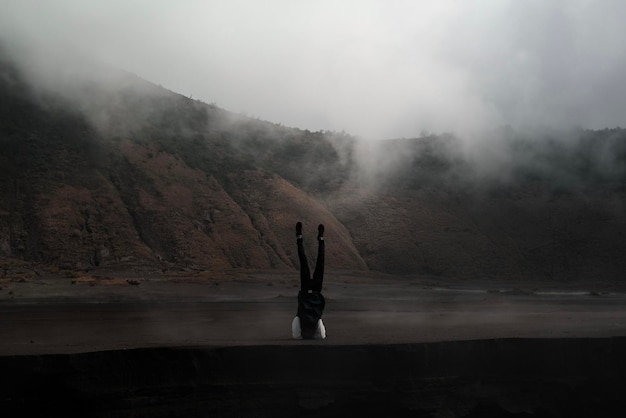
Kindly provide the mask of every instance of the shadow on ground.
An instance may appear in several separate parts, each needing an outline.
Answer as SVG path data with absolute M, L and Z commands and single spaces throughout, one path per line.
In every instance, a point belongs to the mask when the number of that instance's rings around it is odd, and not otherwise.
M 626 407 L 626 337 L 609 338 L 541 339 L 500 339 L 411 344 L 334 346 L 323 344 L 217 347 L 153 348 L 70 354 L 16 356 L 0 356 L 1 382 L 0 407 L 4 416 L 36 415 L 41 416 L 145 417 L 268 416 L 400 416 L 425 417 L 568 416 L 612 416 Z

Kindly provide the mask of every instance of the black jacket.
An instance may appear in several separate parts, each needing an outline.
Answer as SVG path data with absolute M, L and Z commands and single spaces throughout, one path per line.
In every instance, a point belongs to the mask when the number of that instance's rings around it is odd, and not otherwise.
M 297 315 L 300 319 L 302 333 L 302 337 L 306 339 L 312 338 L 316 330 L 318 320 L 321 319 L 325 305 L 325 300 L 322 294 L 314 291 L 310 292 L 304 291 L 301 290 L 298 295 L 298 310 Z

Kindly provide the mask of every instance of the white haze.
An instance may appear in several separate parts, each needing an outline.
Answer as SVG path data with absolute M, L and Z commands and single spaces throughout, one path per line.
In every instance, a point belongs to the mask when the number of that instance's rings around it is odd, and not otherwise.
M 170 1 L 0 0 L 0 37 L 5 44 L 34 43 L 55 52 L 48 59 L 67 60 L 74 50 L 131 72 L 174 91 L 231 110 L 290 126 L 313 130 L 340 130 L 365 138 L 413 137 L 426 131 L 463 134 L 497 126 L 567 128 L 574 126 L 596 128 L 626 126 L 626 2 L 619 0 L 494 0 L 372 1 L 362 0 Z

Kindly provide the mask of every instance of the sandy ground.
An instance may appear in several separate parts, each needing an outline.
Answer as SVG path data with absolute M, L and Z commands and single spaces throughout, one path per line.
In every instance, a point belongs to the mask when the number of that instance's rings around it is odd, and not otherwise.
M 294 272 L 239 272 L 210 275 L 206 273 L 186 276 L 117 278 L 30 278 L 26 280 L 5 280 L 0 283 L 0 355 L 71 353 L 158 346 L 226 346 L 318 344 L 335 345 L 411 343 L 501 338 L 549 338 L 626 336 L 626 290 L 611 285 L 486 282 L 458 282 L 429 278 L 403 278 L 331 272 L 327 275 L 324 292 L 327 302 L 324 318 L 328 335 L 326 341 L 294 341 L 291 337 L 291 321 L 296 310 L 297 278 Z

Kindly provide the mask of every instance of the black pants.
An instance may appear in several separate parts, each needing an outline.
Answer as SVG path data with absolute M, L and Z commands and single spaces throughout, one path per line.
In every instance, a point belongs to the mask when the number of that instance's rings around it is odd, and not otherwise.
M 311 277 L 307 259 L 304 248 L 302 239 L 297 239 L 298 254 L 300 263 L 300 271 L 301 291 L 306 292 L 310 290 L 317 292 L 321 292 L 323 284 L 325 251 L 325 244 L 324 240 L 318 240 L 318 252 L 313 277 Z
M 323 285 L 325 246 L 324 240 L 318 240 L 318 253 L 313 277 L 311 277 L 307 259 L 304 249 L 302 239 L 297 239 L 298 253 L 300 264 L 300 274 L 301 288 L 298 297 L 298 306 L 297 315 L 300 319 L 301 333 L 302 338 L 307 339 L 314 338 L 317 328 L 318 322 L 321 318 L 325 307 L 325 300 L 321 292 Z

